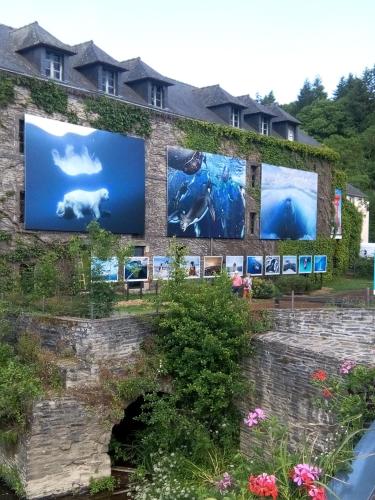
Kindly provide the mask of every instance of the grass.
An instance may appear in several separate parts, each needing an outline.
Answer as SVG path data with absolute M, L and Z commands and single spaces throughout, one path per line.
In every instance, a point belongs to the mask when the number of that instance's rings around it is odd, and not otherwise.
M 370 279 L 366 278 L 361 278 L 346 276 L 342 276 L 340 277 L 334 278 L 331 282 L 327 283 L 327 287 L 332 289 L 335 292 L 341 292 L 361 290 L 365 291 L 367 287 L 370 288 L 370 294 L 373 287 L 373 283 Z

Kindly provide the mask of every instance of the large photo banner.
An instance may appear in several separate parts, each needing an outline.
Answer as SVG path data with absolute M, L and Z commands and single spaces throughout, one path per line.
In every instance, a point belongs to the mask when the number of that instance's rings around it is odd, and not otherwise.
M 317 198 L 318 178 L 317 173 L 266 164 L 262 164 L 261 197 L 260 228 L 260 238 L 271 240 L 285 239 L 298 240 L 315 240 L 317 228 Z
M 167 157 L 168 167 L 168 182 L 167 186 L 168 194 L 168 236 L 214 238 L 228 238 L 239 239 L 244 238 L 245 230 L 245 196 L 246 174 L 246 161 L 238 158 L 173 147 L 168 147 Z
M 125 234 L 143 234 L 145 213 L 145 169 L 144 140 L 31 115 L 25 115 L 25 228 L 35 230 L 70 231 L 83 231 L 91 221 L 97 220 L 102 227 L 114 233 Z
M 331 234 L 333 238 L 338 239 L 342 239 L 342 190 L 336 188 L 335 193 L 332 204 L 333 204 L 333 213 L 332 230 Z

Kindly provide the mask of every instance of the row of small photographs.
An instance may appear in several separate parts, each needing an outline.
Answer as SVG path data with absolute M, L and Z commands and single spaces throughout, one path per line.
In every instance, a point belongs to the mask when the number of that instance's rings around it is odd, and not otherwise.
M 282 256 L 276 255 L 268 255 L 264 256 L 247 256 L 246 263 L 246 271 L 253 276 L 269 276 L 283 274 L 292 275 L 297 274 L 323 273 L 327 272 L 327 255 L 302 255 L 298 256 L 286 255 L 282 257 L 282 266 L 280 266 Z M 149 281 L 149 257 L 133 257 L 128 260 L 124 267 L 125 282 Z M 116 257 L 105 261 L 93 258 L 91 267 L 102 276 L 105 281 L 114 282 L 119 281 L 119 267 Z M 165 256 L 153 256 L 153 280 L 168 280 L 171 272 L 171 257 Z M 203 278 L 211 278 L 222 271 L 223 265 L 223 256 L 203 256 Z M 201 258 L 197 256 L 185 256 L 183 265 L 188 279 L 201 278 Z M 236 272 L 243 276 L 244 272 L 244 256 L 225 256 L 225 268 L 230 277 Z

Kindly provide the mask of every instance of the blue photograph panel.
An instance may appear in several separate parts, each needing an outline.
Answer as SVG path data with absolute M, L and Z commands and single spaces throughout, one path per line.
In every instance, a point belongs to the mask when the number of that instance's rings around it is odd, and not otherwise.
M 310 255 L 302 255 L 300 256 L 299 257 L 299 274 L 307 274 L 312 273 L 312 256 Z
M 314 273 L 323 273 L 327 272 L 327 256 L 325 255 L 315 255 L 314 258 Z
M 130 257 L 126 262 L 124 268 L 124 272 L 125 280 L 130 282 L 131 281 L 148 281 L 148 275 L 149 257 Z
M 263 256 L 247 256 L 247 273 L 248 273 L 254 276 L 262 276 L 263 274 Z
M 238 158 L 172 147 L 168 147 L 168 203 L 168 236 L 214 238 L 224 238 L 243 239 L 245 232 L 245 196 L 246 174 L 246 161 Z
M 97 220 L 102 227 L 114 233 L 127 234 L 144 234 L 145 200 L 145 171 L 144 140 L 30 115 L 25 115 L 25 228 L 37 230 L 68 231 L 84 231 L 91 220 Z
M 317 214 L 317 173 L 266 164 L 262 164 L 261 199 L 260 228 L 260 238 L 271 240 L 287 239 L 294 240 L 316 240 Z
M 113 282 L 117 282 L 118 278 L 119 270 L 118 261 L 116 257 L 107 260 L 103 260 L 93 257 L 91 261 L 91 275 L 95 278 L 95 274 L 101 276 L 104 281 Z

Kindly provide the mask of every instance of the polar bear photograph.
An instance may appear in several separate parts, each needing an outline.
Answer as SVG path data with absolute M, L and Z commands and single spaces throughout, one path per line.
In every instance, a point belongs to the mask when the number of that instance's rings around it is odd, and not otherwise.
M 98 221 L 102 228 L 115 234 L 130 234 L 143 235 L 145 228 L 145 140 L 120 134 L 31 115 L 25 115 L 25 230 L 69 232 L 86 232 L 88 224 L 92 221 Z
M 56 213 L 59 217 L 71 218 L 72 216 L 80 219 L 87 215 L 92 215 L 95 219 L 99 219 L 102 215 L 100 209 L 101 201 L 109 199 L 109 193 L 106 188 L 102 188 L 95 191 L 75 190 L 65 194 L 63 200 L 58 202 Z

